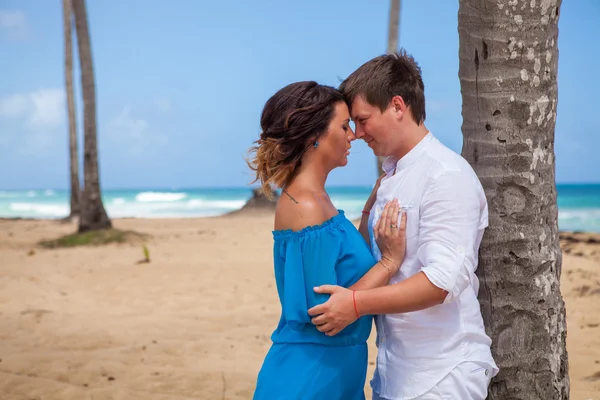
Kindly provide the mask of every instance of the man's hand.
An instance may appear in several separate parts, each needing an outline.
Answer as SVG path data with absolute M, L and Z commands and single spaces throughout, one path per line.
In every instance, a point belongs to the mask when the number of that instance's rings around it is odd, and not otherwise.
M 313 316 L 312 323 L 317 326 L 318 331 L 325 333 L 328 336 L 333 336 L 337 334 L 347 326 L 357 320 L 356 312 L 354 306 L 351 290 L 339 286 L 331 285 L 324 285 L 314 288 L 315 293 L 328 294 L 332 295 L 327 302 L 316 306 L 308 310 L 308 315 Z

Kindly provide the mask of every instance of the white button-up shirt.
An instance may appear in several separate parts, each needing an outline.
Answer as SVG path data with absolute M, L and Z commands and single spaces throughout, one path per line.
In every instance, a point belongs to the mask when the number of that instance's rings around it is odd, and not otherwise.
M 400 160 L 389 157 L 382 166 L 387 175 L 382 179 L 369 220 L 369 231 L 373 253 L 378 260 L 381 256 L 374 237 L 373 229 L 386 203 L 394 198 L 398 199 L 400 206 L 407 214 L 407 248 L 405 257 L 400 269 L 390 280 L 390 284 L 398 283 L 422 271 L 434 285 L 449 292 L 443 304 L 420 311 L 376 316 L 378 356 L 376 370 L 370 386 L 381 397 L 387 399 L 413 399 L 430 390 L 461 362 L 472 361 L 489 366 L 492 376 L 499 372 L 490 352 L 491 339 L 486 335 L 477 297 L 479 282 L 475 272 L 478 261 L 478 249 L 488 221 L 488 211 L 486 198 L 478 178 L 466 160 L 445 146 L 430 133 Z

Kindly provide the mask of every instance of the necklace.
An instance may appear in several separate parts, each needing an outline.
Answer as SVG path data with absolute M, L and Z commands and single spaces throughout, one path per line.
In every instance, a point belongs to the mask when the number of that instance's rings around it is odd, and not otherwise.
M 286 194 L 294 203 L 299 204 L 298 201 L 293 198 L 286 190 L 282 189 L 282 192 Z

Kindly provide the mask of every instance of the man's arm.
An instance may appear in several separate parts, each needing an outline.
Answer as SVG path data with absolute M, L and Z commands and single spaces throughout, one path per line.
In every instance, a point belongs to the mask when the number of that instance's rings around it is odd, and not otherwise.
M 392 285 L 385 286 L 374 290 L 369 290 L 359 291 L 355 294 L 357 305 L 360 315 L 402 313 L 416 311 L 432 307 L 442 303 L 449 293 L 434 285 L 427 277 L 424 273 L 420 272 L 415 275 L 405 280 Z
M 363 213 L 362 214 L 361 219 L 360 221 L 358 230 L 361 235 L 369 247 L 371 246 L 370 241 L 368 225 L 369 218 L 369 214 Z M 371 210 L 372 206 L 368 208 L 365 206 L 364 210 L 369 211 Z
M 361 215 L 361 219 L 359 225 L 358 230 L 367 244 L 370 247 L 369 226 L 368 228 L 369 220 L 369 214 L 372 209 L 377 197 L 377 192 L 380 186 L 381 180 L 387 175 L 383 174 L 378 178 L 374 187 L 363 208 L 363 212 Z

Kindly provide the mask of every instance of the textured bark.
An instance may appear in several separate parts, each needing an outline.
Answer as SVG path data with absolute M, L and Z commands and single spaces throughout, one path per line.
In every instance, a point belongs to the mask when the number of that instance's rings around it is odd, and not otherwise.
M 84 111 L 84 187 L 81 198 L 81 214 L 79 222 L 79 231 L 83 232 L 91 230 L 97 230 L 110 228 L 111 224 L 102 202 L 99 176 L 96 129 L 96 116 L 94 75 L 90 42 L 85 4 L 85 0 L 72 0 L 73 11 L 75 18 L 75 25 L 78 42 L 78 48 L 81 70 L 81 83 L 83 95 Z
M 519 399 L 528 400 L 569 399 L 565 309 L 560 290 L 561 254 L 558 235 L 554 153 L 554 134 L 557 104 L 558 27 L 560 0 L 459 0 L 459 73 L 463 103 L 462 107 L 464 143 L 462 153 L 475 169 L 484 187 L 489 205 L 489 225 L 481 247 L 478 274 L 481 284 L 479 296 L 487 331 L 493 341 L 493 354 L 501 370 L 490 386 L 489 399 Z
M 65 86 L 68 110 L 69 132 L 69 147 L 70 185 L 71 189 L 70 202 L 70 211 L 69 218 L 80 215 L 80 190 L 78 160 L 78 152 L 75 110 L 73 83 L 72 33 L 72 13 L 71 0 L 63 0 L 63 22 L 65 55 Z
M 399 36 L 399 27 L 401 7 L 401 0 L 390 0 L 390 7 L 388 27 L 388 34 L 387 49 L 386 54 L 392 54 L 398 50 Z M 386 157 L 377 157 L 377 174 L 379 177 L 382 173 L 382 166 L 384 160 L 385 162 Z
M 399 28 L 401 0 L 391 0 L 390 4 L 390 8 L 388 30 L 387 54 L 390 54 L 396 52 L 398 48 L 399 38 Z

